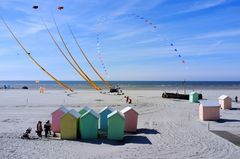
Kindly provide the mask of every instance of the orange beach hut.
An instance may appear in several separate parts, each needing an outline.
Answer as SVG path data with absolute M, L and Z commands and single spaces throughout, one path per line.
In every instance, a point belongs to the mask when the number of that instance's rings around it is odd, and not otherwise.
M 137 128 L 138 114 L 131 106 L 130 108 L 129 106 L 121 110 L 121 112 L 125 117 L 125 131 L 128 132 L 136 132 L 137 130 Z

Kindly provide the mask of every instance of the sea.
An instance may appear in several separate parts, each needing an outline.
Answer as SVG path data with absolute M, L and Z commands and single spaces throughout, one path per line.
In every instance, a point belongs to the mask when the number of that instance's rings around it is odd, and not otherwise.
M 110 82 L 112 86 L 117 86 L 124 90 L 177 90 L 189 90 L 220 89 L 240 89 L 240 81 L 108 81 Z M 47 89 L 53 90 L 53 89 L 57 90 L 61 90 L 62 89 L 56 82 L 52 81 L 0 81 L 0 89 L 22 89 L 23 87 L 27 87 L 27 88 L 32 90 L 37 89 L 39 89 L 39 87 L 43 87 Z M 88 85 L 88 83 L 84 81 L 61 81 L 65 84 L 66 84 L 72 88 L 78 90 L 89 90 L 93 89 Z M 103 89 L 108 89 L 104 84 L 103 82 L 99 81 L 95 81 L 98 86 Z

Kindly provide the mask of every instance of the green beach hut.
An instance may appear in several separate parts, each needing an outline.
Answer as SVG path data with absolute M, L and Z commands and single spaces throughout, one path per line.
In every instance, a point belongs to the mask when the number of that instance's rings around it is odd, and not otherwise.
M 98 135 L 98 121 L 99 117 L 97 113 L 93 110 L 90 110 L 88 111 L 84 114 L 81 116 L 79 124 L 80 128 L 80 132 L 82 140 L 83 139 L 96 139 Z
M 113 111 L 112 113 L 107 116 L 108 120 L 108 131 L 107 138 L 113 140 L 122 140 L 124 136 L 125 121 L 125 117 L 124 116 L 121 112 L 117 111 Z
M 199 98 L 199 94 L 195 92 L 191 92 L 189 95 L 189 101 L 192 103 L 198 103 Z
M 90 110 L 92 109 L 87 106 L 86 106 L 80 110 L 79 113 L 81 115 L 85 114 L 85 113 Z
M 108 121 L 107 116 L 114 111 L 113 110 L 111 107 L 108 106 L 104 108 L 99 112 L 100 118 L 100 130 L 106 132 L 108 127 Z
M 73 109 L 71 110 L 65 114 L 60 118 L 60 123 L 61 139 L 63 139 L 72 140 L 77 139 L 78 124 L 80 116 L 80 114 L 75 110 Z

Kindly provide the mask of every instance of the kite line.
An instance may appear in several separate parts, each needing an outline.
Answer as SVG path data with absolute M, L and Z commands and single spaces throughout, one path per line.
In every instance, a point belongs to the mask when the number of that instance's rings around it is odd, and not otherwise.
M 68 48 L 61 34 L 57 24 L 55 18 L 53 18 L 55 25 L 57 29 L 58 34 L 61 40 L 64 45 L 64 46 L 66 49 L 71 58 L 80 71 L 85 77 L 87 79 L 86 81 L 97 90 L 101 90 L 101 88 L 97 86 L 95 82 L 93 82 L 81 68 L 77 62 L 74 58 L 72 54 Z
M 98 76 L 105 84 L 107 86 L 110 88 L 112 88 L 111 84 L 103 78 L 92 64 L 88 58 L 85 53 L 82 49 L 79 43 L 76 38 L 76 37 L 73 32 L 70 26 L 68 26 L 72 36 L 74 40 L 80 51 L 88 63 L 94 71 Z
M 71 88 L 60 81 L 52 75 L 37 62 L 25 48 L 22 44 L 18 39 L 16 36 L 5 21 L 1 16 L 2 23 L 3 22 L 7 29 L 19 45 L 33 62 L 42 70 L 50 77 L 61 86 L 67 90 L 72 91 L 70 92 L 74 92 L 73 88 L 72 90 Z

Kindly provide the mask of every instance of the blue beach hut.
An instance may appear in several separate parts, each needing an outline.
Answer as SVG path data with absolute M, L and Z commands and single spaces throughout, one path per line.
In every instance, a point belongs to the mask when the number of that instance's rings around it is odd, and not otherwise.
M 113 110 L 111 107 L 108 106 L 104 108 L 99 112 L 100 116 L 100 130 L 105 131 L 107 131 L 108 125 L 108 120 L 107 116 L 114 111 Z

